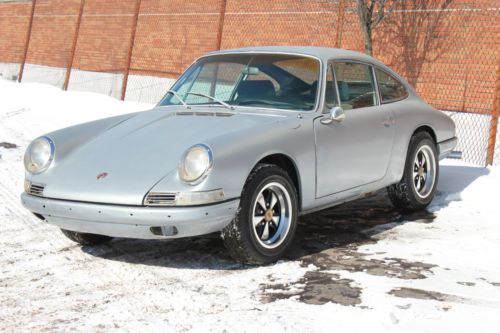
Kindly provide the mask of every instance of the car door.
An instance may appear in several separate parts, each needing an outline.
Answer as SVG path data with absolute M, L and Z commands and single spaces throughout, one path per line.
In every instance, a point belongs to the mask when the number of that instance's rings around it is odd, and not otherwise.
M 340 106 L 346 117 L 341 121 L 334 121 L 328 124 L 321 120 L 329 116 L 328 112 L 322 117 L 316 118 L 314 124 L 316 143 L 316 169 L 317 175 L 316 194 L 317 198 L 344 191 L 380 180 L 385 175 L 389 162 L 393 145 L 394 129 L 394 120 L 391 108 L 380 103 L 374 70 L 371 65 L 355 62 L 339 61 L 330 63 L 328 68 L 325 98 L 326 111 L 335 106 Z

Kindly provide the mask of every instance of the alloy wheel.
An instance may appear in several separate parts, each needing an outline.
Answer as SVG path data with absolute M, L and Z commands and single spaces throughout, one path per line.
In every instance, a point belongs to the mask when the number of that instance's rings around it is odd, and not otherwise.
M 264 186 L 257 195 L 254 204 L 253 202 L 252 219 L 253 231 L 256 238 L 260 245 L 268 249 L 272 249 L 278 247 L 285 239 L 290 229 L 292 217 L 292 207 L 290 195 L 284 186 L 276 182 L 272 182 Z

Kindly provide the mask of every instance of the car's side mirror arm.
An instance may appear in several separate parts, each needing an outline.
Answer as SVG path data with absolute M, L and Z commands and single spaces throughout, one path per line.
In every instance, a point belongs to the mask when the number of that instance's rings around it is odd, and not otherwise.
M 333 107 L 330 111 L 324 118 L 320 120 L 322 124 L 330 124 L 333 122 L 342 122 L 345 118 L 346 116 L 344 110 L 340 107 L 336 106 L 338 107 Z

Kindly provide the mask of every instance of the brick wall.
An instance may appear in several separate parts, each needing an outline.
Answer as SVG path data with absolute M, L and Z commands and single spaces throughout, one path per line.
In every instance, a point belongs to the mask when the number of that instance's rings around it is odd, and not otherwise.
M 469 111 L 485 113 L 491 112 L 495 93 L 496 72 L 500 61 L 500 1 L 496 0 L 456 0 L 441 11 L 433 11 L 446 2 L 442 0 L 417 0 L 426 12 L 419 12 L 412 4 L 415 0 L 401 2 L 394 12 L 390 14 L 377 31 L 375 39 L 375 55 L 406 77 L 423 97 L 434 106 L 439 108 L 460 111 Z
M 53 1 L 38 1 L 35 7 L 32 30 L 28 50 L 26 62 L 34 64 L 41 64 L 56 67 L 66 67 L 68 64 L 80 4 L 80 0 L 55 0 Z
M 258 45 L 313 45 L 345 48 L 363 51 L 363 42 L 353 0 L 142 0 L 138 20 L 131 61 L 131 74 L 174 77 L 180 73 L 198 56 L 218 48 L 219 40 L 222 48 Z M 374 54 L 407 78 L 427 101 L 439 108 L 451 110 L 490 113 L 495 96 L 496 74 L 500 59 L 500 0 L 453 0 L 448 6 L 440 7 L 446 0 L 406 0 L 397 2 L 375 33 Z M 137 0 L 86 0 L 73 65 L 77 69 L 102 72 L 123 73 L 127 64 Z M 68 66 L 81 0 L 37 0 L 26 62 L 62 68 Z M 27 2 L 0 3 L 0 62 L 19 64 L 22 60 L 32 4 Z
M 189 1 L 177 0 L 143 0 L 138 20 L 137 31 L 131 66 L 135 72 L 155 75 L 178 76 L 194 59 L 207 52 L 212 51 L 217 48 L 217 38 L 222 0 L 193 0 Z
M 24 49 L 30 17 L 31 7 L 31 3 L 4 3 L 0 5 L 0 62 L 13 63 L 17 63 L 21 62 L 24 53 Z
M 74 61 L 74 68 L 91 71 L 108 72 L 123 72 L 126 65 L 127 56 L 130 42 L 135 5 L 135 0 L 86 0 L 79 32 Z

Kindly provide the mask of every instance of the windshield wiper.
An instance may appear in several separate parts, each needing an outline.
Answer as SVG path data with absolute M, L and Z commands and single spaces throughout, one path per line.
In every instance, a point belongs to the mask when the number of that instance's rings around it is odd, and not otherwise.
M 168 89 L 167 94 L 169 93 L 176 97 L 181 103 L 182 105 L 188 109 L 192 108 L 182 99 L 182 98 L 177 92 L 172 90 L 169 90 Z
M 188 92 L 185 94 L 189 94 L 197 96 L 201 96 L 212 100 L 218 103 L 231 110 L 234 110 L 234 106 L 232 106 L 221 100 L 217 98 L 203 93 L 197 92 Z

